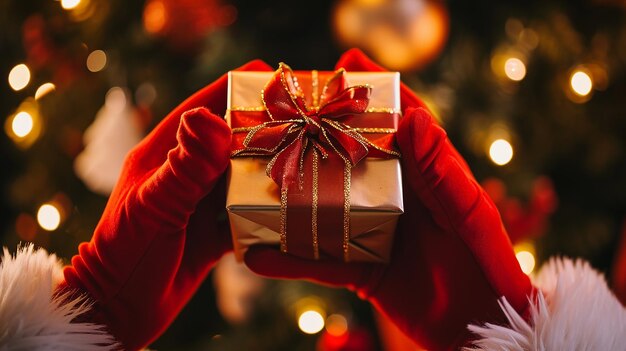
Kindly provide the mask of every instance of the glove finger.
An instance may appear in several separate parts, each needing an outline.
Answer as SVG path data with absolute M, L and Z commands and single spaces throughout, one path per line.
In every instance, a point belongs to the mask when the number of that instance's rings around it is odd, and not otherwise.
M 127 203 L 128 207 L 144 213 L 132 213 L 136 218 L 158 223 L 161 228 L 154 228 L 160 231 L 166 230 L 178 230 L 184 228 L 197 203 L 210 191 L 227 167 L 229 158 L 231 133 L 229 128 L 222 118 L 211 113 L 205 108 L 198 108 L 186 112 L 181 116 L 179 128 L 176 134 L 177 146 L 169 151 L 165 162 L 136 188 L 135 192 L 130 194 Z M 140 163 L 142 155 L 134 153 L 126 160 L 127 164 Z M 172 228 L 162 228 L 167 224 Z M 139 202 L 136 204 L 129 203 L 133 201 Z
M 203 280 L 215 262 L 225 253 L 232 250 L 232 240 L 229 225 L 224 212 L 226 193 L 225 185 L 226 177 L 221 177 L 210 194 L 201 200 L 196 207 L 187 224 L 187 235 L 185 236 L 184 253 L 176 279 L 176 287 L 187 287 Z
M 244 258 L 246 264 L 250 269 L 256 273 L 267 277 L 281 279 L 301 279 L 333 286 L 342 286 L 353 290 L 366 285 L 370 273 L 376 268 L 376 264 L 366 263 L 349 263 L 326 261 L 318 261 L 308 260 L 281 253 L 274 248 L 263 246 L 252 246 L 247 251 Z
M 347 51 L 341 56 L 336 65 L 335 69 L 344 68 L 349 71 L 362 71 L 383 72 L 388 70 L 377 64 L 368 57 L 359 49 L 354 48 Z M 409 87 L 402 83 L 400 88 L 401 108 L 403 112 L 408 108 L 413 107 L 417 108 L 418 107 L 427 108 L 423 101 L 414 94 Z
M 515 301 L 513 306 L 521 306 L 525 304 L 526 295 L 530 290 L 530 283 L 527 276 L 521 271 L 510 242 L 502 224 L 497 208 L 476 181 L 470 172 L 465 169 L 464 163 L 448 139 L 444 130 L 436 124 L 431 115 L 424 109 L 409 109 L 400 124 L 396 139 L 402 152 L 404 178 L 420 200 L 428 210 L 438 226 L 459 236 L 469 248 L 499 296 L 505 295 L 511 301 Z
M 199 107 L 206 107 L 212 112 L 217 115 L 223 115 L 226 109 L 228 79 L 228 75 L 224 74 L 220 78 L 197 92 L 187 99 L 168 114 L 134 150 L 136 152 L 142 154 L 143 162 L 139 165 L 134 165 L 144 168 L 144 173 L 160 165 L 165 158 L 167 153 L 177 145 L 176 132 L 180 122 L 180 116 L 186 111 Z M 254 60 L 236 69 L 242 71 L 263 71 L 272 70 L 272 68 L 261 60 Z

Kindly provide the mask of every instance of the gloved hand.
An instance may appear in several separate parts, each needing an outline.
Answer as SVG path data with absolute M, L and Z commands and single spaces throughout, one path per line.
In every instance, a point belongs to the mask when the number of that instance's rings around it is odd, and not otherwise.
M 200 91 L 176 108 L 127 156 L 122 173 L 90 242 L 79 245 L 79 254 L 72 259 L 72 265 L 64 270 L 65 282 L 60 289 L 76 289 L 87 292 L 95 304 L 89 321 L 102 323 L 120 341 L 126 350 L 134 350 L 145 346 L 158 337 L 172 321 L 194 293 L 213 265 L 232 245 L 226 220 L 218 221 L 218 214 L 223 213 L 225 200 L 224 186 L 217 186 L 229 163 L 231 136 L 230 130 L 220 115 L 226 110 L 227 76 L 225 75 Z M 252 61 L 239 70 L 272 70 L 268 65 L 260 61 Z
M 402 155 L 405 214 L 400 217 L 390 262 L 386 265 L 371 263 L 346 263 L 310 261 L 282 254 L 275 249 L 264 247 L 251 247 L 244 260 L 252 270 L 262 275 L 279 278 L 304 279 L 352 289 L 386 315 L 405 333 L 421 346 L 431 350 L 455 349 L 465 344 L 470 336 L 466 326 L 470 323 L 499 322 L 506 320 L 497 303 L 498 297 L 505 296 L 516 310 L 523 313 L 527 306 L 532 287 L 530 281 L 520 268 L 495 206 L 476 181 L 464 161 L 449 141 L 444 130 L 435 122 L 423 104 L 404 84 L 400 89 L 403 117 L 396 136 Z M 336 64 L 350 71 L 378 71 L 383 70 L 357 50 L 350 50 Z

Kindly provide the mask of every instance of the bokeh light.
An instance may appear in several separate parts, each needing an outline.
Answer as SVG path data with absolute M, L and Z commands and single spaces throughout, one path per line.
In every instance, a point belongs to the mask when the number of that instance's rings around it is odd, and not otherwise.
M 42 205 L 39 209 L 37 215 L 37 220 L 40 226 L 44 229 L 48 231 L 52 231 L 56 230 L 59 226 L 61 221 L 61 215 L 59 210 L 52 204 L 48 203 Z
M 135 100 L 138 105 L 147 107 L 153 104 L 156 100 L 157 96 L 157 92 L 156 88 L 153 83 L 148 82 L 144 82 L 139 86 L 135 92 Z
M 152 33 L 153 34 L 162 32 L 165 28 L 168 21 L 168 14 L 164 3 L 160 0 L 155 0 L 147 3 L 145 9 L 144 8 L 143 21 L 144 27 L 148 33 Z
M 27 86 L 30 81 L 31 76 L 29 68 L 24 64 L 18 64 L 12 68 L 10 72 L 8 77 L 8 81 L 10 86 L 13 90 L 18 91 L 23 89 Z
M 356 3 L 365 7 L 375 7 L 381 5 L 385 3 L 385 0 L 355 0 L 355 4 Z
M 32 116 L 27 112 L 21 111 L 16 114 L 13 118 L 11 125 L 12 131 L 17 137 L 22 138 L 28 135 L 33 129 L 34 124 Z
M 577 70 L 572 73 L 570 80 L 570 85 L 573 92 L 580 96 L 587 96 L 591 91 L 593 87 L 593 83 L 591 78 L 589 74 L 581 70 Z
M 95 50 L 89 54 L 86 61 L 86 65 L 89 71 L 93 72 L 97 72 L 102 70 L 106 65 L 107 61 L 107 57 L 105 52 L 101 50 Z
M 513 149 L 511 145 L 507 140 L 503 139 L 500 139 L 493 141 L 489 149 L 489 155 L 492 161 L 496 164 L 501 166 L 506 164 L 510 162 L 513 156 Z
M 35 99 L 38 100 L 56 89 L 56 86 L 52 83 L 43 83 L 36 91 L 35 94 Z
M 534 255 L 531 252 L 527 251 L 520 251 L 516 253 L 516 257 L 518 261 L 523 272 L 528 275 L 529 274 L 533 271 L 536 263 Z
M 344 47 L 356 47 L 364 49 L 382 64 L 394 70 L 411 71 L 421 69 L 434 60 L 441 52 L 448 38 L 449 24 L 449 16 L 446 6 L 439 2 L 419 0 L 406 1 L 362 0 L 347 0 L 338 2 L 333 14 L 333 25 L 336 38 Z
M 519 19 L 515 18 L 508 18 L 505 23 L 505 31 L 508 36 L 512 39 L 514 40 L 518 39 L 518 38 L 524 29 L 524 25 L 523 24 Z
M 521 45 L 527 49 L 532 50 L 536 49 L 539 44 L 540 39 L 539 36 L 535 30 L 528 28 L 524 28 L 526 29 L 523 29 L 519 36 L 519 40 Z
M 504 68 L 505 73 L 508 78 L 514 81 L 521 81 L 525 77 L 526 73 L 526 68 L 524 63 L 520 59 L 515 57 L 511 57 L 505 61 Z
M 345 334 L 348 330 L 348 324 L 347 320 L 343 315 L 337 314 L 331 314 L 326 320 L 325 324 L 326 330 L 330 335 L 337 336 L 341 336 Z
M 532 273 L 534 269 L 536 264 L 535 253 L 535 248 L 532 242 L 527 241 L 523 241 L 514 245 L 514 251 L 519 264 L 522 271 L 527 275 Z
M 27 149 L 29 147 L 38 139 L 42 132 L 43 128 L 42 121 L 39 110 L 39 106 L 37 102 L 34 98 L 29 97 L 22 102 L 17 108 L 15 112 L 6 118 L 4 126 L 5 132 L 10 139 L 15 143 L 15 145 L 23 149 Z
M 77 7 L 81 2 L 81 0 L 61 0 L 61 7 L 66 10 L 71 10 Z
M 298 319 L 298 325 L 301 331 L 307 334 L 315 334 L 319 332 L 324 328 L 325 322 L 323 317 L 320 312 L 313 310 L 308 310 L 302 313 L 301 313 Z
M 35 239 L 37 232 L 37 223 L 33 217 L 29 214 L 25 213 L 21 213 L 16 219 L 15 224 L 15 230 L 20 240 L 27 241 L 32 241 Z

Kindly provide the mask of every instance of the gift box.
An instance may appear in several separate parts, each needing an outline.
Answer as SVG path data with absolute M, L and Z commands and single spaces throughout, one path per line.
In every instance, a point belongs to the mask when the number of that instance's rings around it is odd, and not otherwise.
M 226 208 L 228 213 L 236 256 L 240 261 L 248 247 L 257 244 L 276 245 L 283 252 L 311 259 L 335 259 L 349 261 L 388 262 L 396 224 L 403 211 L 401 171 L 398 152 L 394 148 L 394 136 L 400 116 L 399 72 L 344 72 L 293 71 L 282 63 L 276 72 L 229 72 L 227 121 L 233 132 L 232 156 L 228 176 Z

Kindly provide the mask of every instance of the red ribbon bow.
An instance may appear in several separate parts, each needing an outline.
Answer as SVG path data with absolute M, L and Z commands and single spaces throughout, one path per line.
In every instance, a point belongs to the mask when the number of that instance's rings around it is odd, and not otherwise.
M 345 76 L 345 70 L 341 69 L 326 83 L 319 98 L 319 106 L 308 107 L 303 93 L 293 72 L 286 64 L 281 63 L 278 69 L 262 91 L 262 102 L 271 120 L 258 125 L 249 131 L 243 142 L 244 149 L 234 151 L 233 156 L 259 155 L 274 156 L 268 164 L 266 172 L 282 189 L 301 182 L 302 166 L 305 152 L 310 145 L 319 152 L 324 160 L 331 152 L 341 157 L 347 165 L 353 166 L 369 154 L 369 146 L 375 146 L 358 132 L 341 122 L 344 118 L 364 113 L 368 107 L 371 87 L 364 85 L 349 86 Z M 398 155 L 394 151 L 375 148 L 391 155 Z

